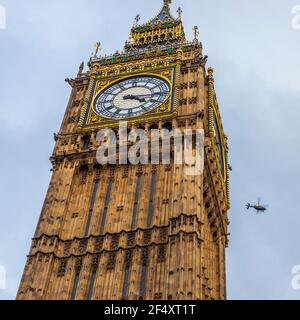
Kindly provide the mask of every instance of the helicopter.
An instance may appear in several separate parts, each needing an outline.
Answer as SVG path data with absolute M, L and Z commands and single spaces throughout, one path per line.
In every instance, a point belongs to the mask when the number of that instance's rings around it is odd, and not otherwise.
M 249 202 L 246 206 L 246 209 L 249 210 L 251 208 L 255 209 L 257 212 L 257 214 L 264 213 L 266 210 L 267 212 L 268 205 L 261 205 L 260 202 L 261 204 L 261 200 L 262 199 L 258 198 L 258 201 L 256 205 L 251 205 Z

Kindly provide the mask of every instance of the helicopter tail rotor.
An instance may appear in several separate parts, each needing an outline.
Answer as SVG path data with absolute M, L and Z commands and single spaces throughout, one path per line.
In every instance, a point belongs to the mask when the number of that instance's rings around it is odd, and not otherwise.
M 251 205 L 250 204 L 249 202 L 246 206 L 246 209 L 249 210 Z

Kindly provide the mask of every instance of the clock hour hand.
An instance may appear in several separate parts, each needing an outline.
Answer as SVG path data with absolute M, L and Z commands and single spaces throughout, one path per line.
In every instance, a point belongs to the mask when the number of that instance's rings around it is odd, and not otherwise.
M 130 95 L 126 95 L 122 98 L 125 100 L 138 100 L 140 102 L 146 102 L 146 98 L 151 98 L 158 95 L 164 94 L 167 92 L 158 92 L 154 93 L 141 95 L 134 95 L 128 94 Z
M 125 100 L 136 100 L 140 102 L 146 102 L 145 98 L 140 98 L 139 96 L 135 95 L 126 95 L 122 98 Z

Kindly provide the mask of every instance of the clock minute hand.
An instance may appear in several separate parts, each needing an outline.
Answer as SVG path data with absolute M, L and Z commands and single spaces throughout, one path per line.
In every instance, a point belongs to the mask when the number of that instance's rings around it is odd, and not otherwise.
M 155 93 L 149 94 L 140 95 L 136 95 L 136 97 L 151 97 L 155 95 L 160 95 L 165 93 L 163 92 L 159 92 Z

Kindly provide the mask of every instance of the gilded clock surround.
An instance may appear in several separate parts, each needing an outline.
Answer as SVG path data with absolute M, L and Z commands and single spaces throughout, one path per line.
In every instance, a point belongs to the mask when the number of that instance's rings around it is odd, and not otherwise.
M 180 80 L 180 73 L 177 71 L 180 70 L 180 61 L 172 64 L 168 64 L 162 68 L 157 68 L 157 66 L 153 65 L 146 67 L 138 67 L 143 72 L 137 72 L 127 71 L 123 73 L 120 72 L 120 75 L 108 77 L 101 74 L 94 75 L 90 85 L 91 90 L 88 91 L 81 116 L 81 120 L 79 124 L 78 130 L 83 130 L 100 129 L 106 127 L 110 127 L 117 126 L 120 119 L 114 118 L 109 119 L 98 114 L 94 108 L 96 100 L 100 93 L 114 84 L 120 81 L 125 80 L 134 76 L 154 76 L 159 77 L 167 81 L 170 86 L 170 98 L 157 108 L 140 116 L 129 118 L 126 121 L 133 123 L 146 118 L 150 121 L 160 119 L 176 117 L 177 113 L 178 99 L 178 94 L 179 88 L 178 84 Z M 145 63 L 143 60 L 143 66 Z
M 139 299 L 172 300 L 203 300 L 226 299 L 226 263 L 225 252 L 228 245 L 228 211 L 230 207 L 228 163 L 228 139 L 224 132 L 219 105 L 218 105 L 212 68 L 206 68 L 207 56 L 203 56 L 198 27 L 194 28 L 194 39 L 190 42 L 186 38 L 181 18 L 182 10 L 178 9 L 178 18 L 171 15 L 170 0 L 164 0 L 162 8 L 154 19 L 142 24 L 137 16 L 123 51 L 107 56 L 99 56 L 100 42 L 91 57 L 86 72 L 82 62 L 75 79 L 66 79 L 72 90 L 60 131 L 54 135 L 55 145 L 51 158 L 52 168 L 52 177 L 29 253 L 17 296 L 18 300 L 135 300 Z M 198 176 L 185 176 L 185 167 L 176 164 L 116 165 L 100 166 L 96 159 L 97 148 L 102 144 L 97 139 L 97 132 L 103 128 L 113 128 L 116 132 L 120 120 L 100 117 L 93 109 L 97 95 L 113 83 L 137 75 L 155 75 L 168 80 L 172 89 L 172 99 L 153 111 L 128 120 L 128 129 L 143 128 L 148 135 L 151 128 L 203 129 L 205 134 L 204 149 L 205 153 L 204 172 Z M 218 146 L 214 115 L 220 132 L 221 146 Z M 224 157 L 224 168 L 220 168 L 220 147 Z

